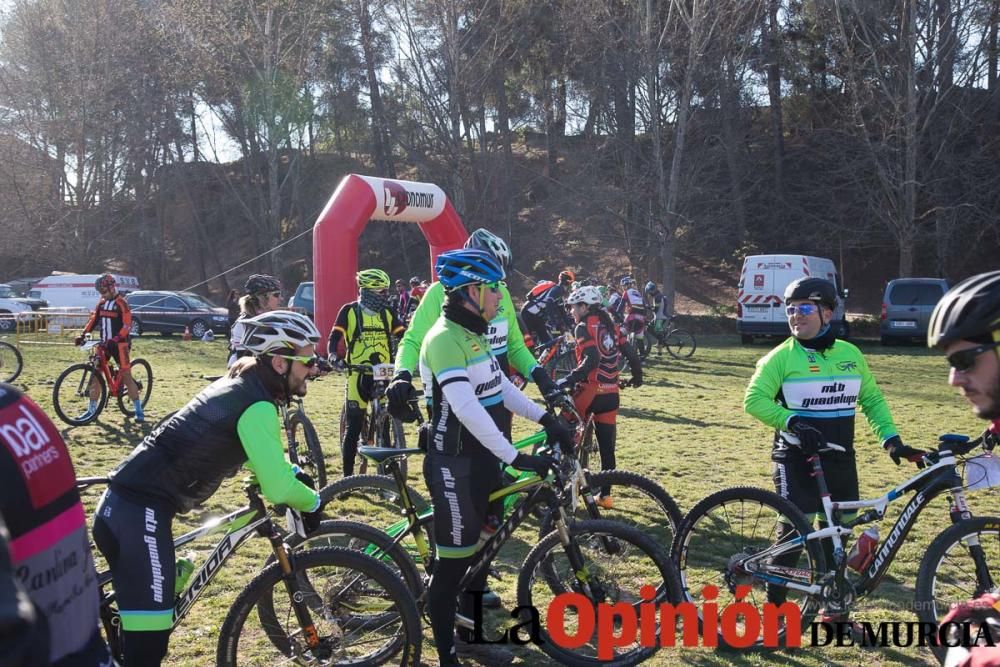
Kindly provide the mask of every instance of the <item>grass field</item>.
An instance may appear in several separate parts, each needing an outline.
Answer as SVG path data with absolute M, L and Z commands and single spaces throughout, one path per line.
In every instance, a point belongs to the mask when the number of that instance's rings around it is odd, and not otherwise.
M 756 360 L 767 350 L 766 346 L 740 347 L 735 336 L 702 336 L 695 356 L 685 361 L 652 359 L 644 388 L 624 392 L 618 430 L 618 467 L 648 475 L 663 484 L 685 511 L 707 494 L 727 486 L 748 484 L 771 488 L 768 454 L 771 431 L 742 413 L 742 395 Z M 135 342 L 133 355 L 151 360 L 156 378 L 145 424 L 135 425 L 110 404 L 97 423 L 84 427 L 63 429 L 79 476 L 107 474 L 162 416 L 180 407 L 206 383 L 202 376 L 223 372 L 225 348 L 219 343 L 182 342 L 177 338 L 143 337 Z M 864 345 L 871 367 L 888 401 L 904 441 L 915 446 L 934 446 L 938 432 L 978 433 L 984 426 L 946 383 L 947 370 L 943 358 L 920 348 L 886 348 Z M 237 554 L 204 594 L 173 637 L 168 665 L 204 665 L 213 663 L 218 629 L 238 590 L 257 572 L 268 547 L 262 540 L 252 540 Z M 896 648 L 874 652 L 852 648 L 804 648 L 793 652 L 724 653 L 707 650 L 661 651 L 649 664 L 749 665 L 768 664 L 806 666 L 834 664 L 909 665 L 933 662 L 928 649 Z M 918 562 L 930 540 L 948 524 L 946 500 L 939 498 L 924 512 L 875 596 L 862 602 L 855 615 L 859 620 L 916 620 L 910 610 Z M 51 416 L 51 387 L 60 370 L 83 356 L 70 345 L 22 344 L 26 367 L 18 382 Z M 342 380 L 333 375 L 313 384 L 306 404 L 326 450 L 332 479 L 341 472 L 335 431 L 342 397 Z M 895 467 L 881 451 L 862 418 L 857 424 L 857 444 L 862 497 L 875 497 L 913 473 L 911 469 Z M 514 606 L 517 566 L 537 537 L 526 528 L 502 554 L 503 581 L 491 583 L 509 606 Z M 204 507 L 176 521 L 174 534 L 242 505 L 239 479 L 227 483 Z M 975 514 L 997 514 L 1000 508 L 996 493 L 972 495 L 971 504 Z M 520 664 L 547 664 L 550 660 L 536 649 L 518 649 Z M 895 503 L 881 527 L 883 538 L 904 503 Z M 424 662 L 437 663 L 431 643 L 425 640 Z M 411 465 L 411 482 L 423 490 L 418 465 Z M 515 421 L 516 435 L 527 435 L 533 425 Z M 98 498 L 96 491 L 85 498 L 90 510 Z M 329 517 L 338 517 L 337 507 L 327 507 Z

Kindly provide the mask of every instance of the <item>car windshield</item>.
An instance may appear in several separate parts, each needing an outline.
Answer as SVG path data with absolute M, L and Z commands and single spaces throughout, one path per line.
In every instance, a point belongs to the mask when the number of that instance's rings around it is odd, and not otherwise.
M 11 287 L 7 285 L 0 285 L 0 298 L 13 298 L 17 296 Z
M 188 305 L 194 308 L 205 309 L 213 309 L 218 307 L 203 297 L 192 293 L 185 293 L 180 295 Z

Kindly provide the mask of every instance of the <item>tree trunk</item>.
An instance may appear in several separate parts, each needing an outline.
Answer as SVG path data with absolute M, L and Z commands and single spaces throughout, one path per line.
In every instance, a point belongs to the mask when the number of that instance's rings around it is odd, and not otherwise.
M 900 218 L 898 222 L 900 230 L 899 238 L 900 244 L 899 277 L 908 277 L 913 275 L 914 256 L 917 234 L 915 214 L 917 192 L 916 169 L 918 145 L 916 133 L 917 129 L 916 66 L 916 0 L 907 0 L 905 7 L 906 12 L 901 43 L 906 71 L 906 81 L 904 123 L 905 132 L 903 181 L 901 185 L 901 205 L 899 209 Z
M 377 172 L 381 176 L 394 179 L 396 175 L 390 144 L 390 134 L 380 91 L 380 85 L 376 70 L 375 57 L 372 41 L 371 19 L 368 0 L 357 0 L 358 20 L 361 44 L 370 96 L 373 154 Z
M 740 140 L 737 128 L 739 105 L 735 69 L 730 56 L 726 56 L 721 74 L 720 95 L 721 118 L 732 201 L 732 233 L 736 247 L 746 240 L 746 215 L 741 182 L 742 178 Z
M 780 0 L 768 0 L 768 24 L 765 42 L 767 54 L 767 82 L 770 110 L 770 116 L 774 155 L 775 197 L 779 202 L 784 201 L 784 184 L 783 167 L 785 150 L 783 138 L 783 119 L 781 89 L 781 46 L 780 27 L 778 21 L 778 13 L 780 5 Z
M 991 93 L 996 90 L 998 75 L 998 21 L 1000 21 L 1000 2 L 993 0 L 990 7 L 988 33 L 987 44 L 986 48 L 988 61 L 988 89 Z

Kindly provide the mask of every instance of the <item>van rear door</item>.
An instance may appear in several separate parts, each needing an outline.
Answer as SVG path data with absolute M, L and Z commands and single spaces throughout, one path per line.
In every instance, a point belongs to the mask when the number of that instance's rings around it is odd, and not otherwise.
M 766 257 L 752 256 L 746 258 L 737 297 L 742 314 L 742 320 L 749 325 L 758 325 L 770 322 L 770 306 L 765 297 L 771 293 L 771 287 L 773 283 L 773 269 L 769 264 Z M 755 326 L 752 330 L 758 330 Z

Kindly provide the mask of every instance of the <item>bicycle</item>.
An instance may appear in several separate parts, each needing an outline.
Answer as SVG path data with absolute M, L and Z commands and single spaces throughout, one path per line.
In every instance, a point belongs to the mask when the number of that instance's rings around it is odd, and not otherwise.
M 575 351 L 575 339 L 570 332 L 566 332 L 531 348 L 532 353 L 535 357 L 537 362 L 549 373 L 553 380 L 566 375 L 572 371 L 576 366 Z
M 104 344 L 88 336 L 81 348 L 89 357 L 87 362 L 70 365 L 56 379 L 53 390 L 53 406 L 58 416 L 65 422 L 73 426 L 82 426 L 95 420 L 105 408 L 109 394 L 116 396 L 119 409 L 127 416 L 134 416 L 134 410 L 126 401 L 128 395 L 117 366 L 110 366 Z M 153 374 L 150 364 L 142 358 L 131 359 L 131 373 L 144 409 L 148 404 L 153 384 Z M 99 386 L 99 395 L 95 410 L 90 410 L 90 389 L 92 382 Z M 61 391 L 65 385 L 67 391 Z
M 276 659 L 291 660 L 301 664 L 381 664 L 399 655 L 401 664 L 419 664 L 422 638 L 419 613 L 413 597 L 402 581 L 387 566 L 357 551 L 330 547 L 289 553 L 284 543 L 288 537 L 275 523 L 275 510 L 266 508 L 253 481 L 244 486 L 249 505 L 220 518 L 214 519 L 174 540 L 175 550 L 201 537 L 221 533 L 221 539 L 201 566 L 177 585 L 171 632 L 174 631 L 232 554 L 256 533 L 270 541 L 273 560 L 238 594 L 220 629 L 216 655 L 217 665 L 228 667 L 240 664 L 272 664 Z M 121 625 L 109 571 L 97 574 L 101 589 L 100 618 L 113 654 L 120 661 L 122 657 Z M 265 595 L 273 612 L 275 599 L 281 599 L 283 611 L 258 624 L 246 624 L 251 612 Z M 293 535 L 303 535 L 300 515 L 289 508 L 286 512 Z M 78 488 L 108 483 L 108 478 L 80 478 Z
M 697 343 L 694 335 L 685 329 L 678 328 L 673 324 L 677 316 L 671 315 L 664 321 L 654 321 L 652 326 L 647 327 L 644 348 L 640 353 L 644 358 L 651 352 L 655 341 L 658 357 L 663 347 L 675 359 L 691 358 L 697 348 Z
M 373 446 L 405 449 L 405 435 L 402 422 L 390 416 L 384 398 L 385 391 L 394 376 L 394 364 L 375 363 L 373 364 L 349 364 L 344 368 L 354 372 L 371 375 L 373 380 L 371 394 L 359 439 L 359 446 Z M 339 442 L 343 443 L 346 426 L 346 418 L 347 406 L 346 401 L 340 415 L 339 432 Z M 366 474 L 368 462 L 363 456 L 359 466 L 359 474 Z
M 815 531 L 799 509 L 776 493 L 755 487 L 736 487 L 720 491 L 703 499 L 687 514 L 673 541 L 672 556 L 679 568 L 685 599 L 695 601 L 701 593 L 690 590 L 695 585 L 718 584 L 721 599 L 726 590 L 734 598 L 737 586 L 763 587 L 773 596 L 794 595 L 801 612 L 801 626 L 805 628 L 820 608 L 830 615 L 847 614 L 858 599 L 874 592 L 922 510 L 937 496 L 949 493 L 951 526 L 935 537 L 921 561 L 917 577 L 915 606 L 920 622 L 937 622 L 948 608 L 948 602 L 940 598 L 946 586 L 962 590 L 952 602 L 970 599 L 1000 583 L 1000 517 L 973 517 L 966 502 L 960 465 L 967 474 L 996 465 L 997 479 L 988 478 L 976 488 L 1000 486 L 1000 464 L 983 438 L 972 441 L 963 436 L 941 436 L 940 447 L 924 457 L 928 467 L 880 497 L 869 500 L 831 502 L 819 455 L 810 458 L 828 527 Z M 855 527 L 882 519 L 889 504 L 911 492 L 912 496 L 883 543 L 854 580 L 847 573 L 846 541 Z M 835 562 L 828 566 L 822 545 L 822 541 L 830 541 Z M 961 460 L 957 458 L 982 444 L 985 455 Z M 841 521 L 843 512 L 862 511 L 853 520 Z M 762 598 L 752 593 L 743 601 L 757 605 Z M 844 451 L 840 446 L 829 442 L 823 451 Z M 957 547 L 964 556 L 950 556 Z M 719 599 L 719 608 L 723 608 L 727 600 Z
M 19 350 L 16 346 L 5 341 L 0 340 L 0 382 L 13 383 L 23 370 L 23 359 Z

